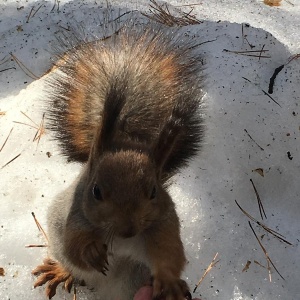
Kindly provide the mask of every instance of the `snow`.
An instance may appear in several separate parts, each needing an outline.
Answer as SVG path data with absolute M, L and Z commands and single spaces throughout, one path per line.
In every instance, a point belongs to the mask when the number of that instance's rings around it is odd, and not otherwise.
M 279 7 L 266 6 L 263 1 L 213 0 L 207 0 L 193 6 L 193 12 L 203 23 L 182 28 L 188 36 L 200 42 L 211 41 L 198 47 L 206 63 L 205 102 L 206 138 L 201 152 L 188 168 L 175 178 L 171 190 L 182 224 L 182 235 L 189 262 L 184 275 L 192 290 L 217 252 L 220 260 L 203 281 L 194 295 L 202 299 L 263 300 L 279 299 L 290 300 L 300 299 L 299 241 L 300 237 L 299 221 L 300 129 L 300 60 L 295 59 L 287 64 L 291 55 L 300 53 L 300 1 L 292 1 L 294 6 L 284 0 Z M 40 263 L 47 254 L 47 248 L 24 248 L 29 244 L 44 244 L 43 237 L 36 228 L 31 211 L 45 228 L 47 207 L 56 194 L 66 188 L 78 174 L 81 165 L 67 163 L 60 153 L 58 147 L 47 130 L 38 143 L 33 141 L 37 129 L 16 122 L 34 125 L 21 111 L 39 125 L 44 111 L 44 105 L 42 92 L 43 79 L 35 80 L 28 77 L 10 57 L 11 52 L 37 76 L 41 76 L 51 65 L 51 45 L 55 40 L 55 33 L 70 23 L 79 22 L 91 31 L 96 29 L 102 14 L 100 1 L 60 1 L 60 13 L 55 9 L 51 12 L 54 2 L 18 1 L 12 3 L 2 0 L 0 4 L 0 50 L 0 112 L 7 112 L 0 119 L 0 149 L 11 129 L 11 135 L 0 153 L 0 167 L 21 153 L 19 157 L 0 170 L 0 197 L 1 201 L 0 224 L 0 265 L 5 271 L 5 276 L 0 278 L 0 299 L 45 299 L 43 288 L 33 289 L 34 278 L 29 272 Z M 252 222 L 253 227 L 265 248 L 284 280 L 276 272 L 272 266 L 272 283 L 267 270 L 258 265 L 254 261 L 266 266 L 265 256 L 248 224 L 248 219 L 236 205 L 235 200 L 251 215 L 261 222 L 256 198 L 250 179 L 254 182 L 264 206 L 267 217 L 263 222 L 268 226 L 284 235 L 292 246 L 279 241 Z M 148 11 L 148 1 L 131 2 L 111 1 L 112 5 L 118 12 L 118 7 Z M 268 90 L 269 81 L 276 68 L 285 64 L 275 81 L 272 97 L 278 104 L 265 94 Z M 271 58 L 263 58 L 246 56 L 229 51 L 262 50 L 269 50 L 263 54 Z M 191 6 L 182 6 L 196 1 L 177 1 L 168 2 L 175 7 L 190 12 Z M 79 300 L 94 299 L 92 293 L 82 287 L 76 296 Z M 25 23 L 33 5 L 36 9 L 43 4 L 39 11 Z M 67 295 L 59 289 L 57 299 L 72 299 L 73 295 Z M 253 170 L 258 168 L 264 169 L 264 178 Z M 251 26 L 243 25 L 243 32 L 253 49 L 242 36 L 242 22 Z M 242 272 L 248 260 L 252 262 L 247 271 Z M 289 158 L 287 152 L 294 158 Z

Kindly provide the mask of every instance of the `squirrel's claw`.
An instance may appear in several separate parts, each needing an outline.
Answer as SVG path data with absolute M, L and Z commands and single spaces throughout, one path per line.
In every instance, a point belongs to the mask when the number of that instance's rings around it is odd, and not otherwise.
M 107 246 L 104 244 L 98 244 L 95 242 L 88 245 L 85 250 L 85 259 L 88 265 L 104 275 L 107 276 L 106 272 L 109 270 L 107 266 L 110 264 L 108 264 L 107 253 Z
M 169 300 L 182 300 L 186 299 L 190 300 L 191 299 L 191 295 L 189 291 L 189 289 L 185 281 L 180 279 L 174 280 L 166 280 L 159 279 L 154 277 L 153 286 L 153 299 L 158 300 L 164 299 Z
M 64 285 L 64 289 L 70 293 L 73 285 L 74 279 L 72 276 L 68 276 L 70 277 L 65 281 Z
M 56 293 L 56 288 L 60 283 L 64 283 L 64 288 L 70 293 L 74 280 L 71 274 L 67 271 L 57 262 L 48 258 L 43 261 L 44 264 L 39 266 L 32 271 L 32 275 L 39 276 L 34 284 L 34 288 L 41 286 L 47 283 L 46 290 L 46 295 L 50 300 Z

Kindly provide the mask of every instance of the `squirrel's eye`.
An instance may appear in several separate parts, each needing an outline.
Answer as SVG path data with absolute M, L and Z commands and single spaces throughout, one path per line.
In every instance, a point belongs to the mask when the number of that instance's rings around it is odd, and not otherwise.
M 97 200 L 102 200 L 101 190 L 100 189 L 96 183 L 93 187 L 92 191 L 93 193 L 94 198 Z
M 155 198 L 157 193 L 156 187 L 154 186 L 152 190 L 150 198 L 151 200 Z

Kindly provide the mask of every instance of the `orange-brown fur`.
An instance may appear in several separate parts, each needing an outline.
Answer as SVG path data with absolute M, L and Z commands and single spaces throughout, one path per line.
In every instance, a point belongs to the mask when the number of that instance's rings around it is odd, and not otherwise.
M 89 69 L 83 67 L 80 62 L 77 62 L 75 68 L 76 71 L 73 78 L 74 82 L 80 82 L 81 86 L 79 88 L 75 85 L 70 88 L 67 95 L 70 99 L 69 106 L 69 112 L 67 115 L 67 120 L 68 126 L 72 136 L 71 143 L 73 143 L 74 147 L 78 148 L 78 152 L 83 153 L 89 153 L 90 149 L 90 145 L 86 143 L 88 139 L 86 132 L 82 131 L 77 124 L 83 124 L 85 116 L 82 112 L 83 112 L 83 106 L 85 102 L 84 100 L 88 91 L 87 89 L 89 80 L 90 80 L 88 75 L 90 71 Z M 91 131 L 96 130 L 96 126 L 90 128 Z

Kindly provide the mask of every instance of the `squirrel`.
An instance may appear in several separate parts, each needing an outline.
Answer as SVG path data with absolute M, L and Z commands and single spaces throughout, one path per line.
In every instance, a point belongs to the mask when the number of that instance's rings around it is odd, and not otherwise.
M 35 287 L 48 283 L 46 291 L 49 298 L 54 296 L 58 284 L 62 282 L 69 291 L 75 278 L 99 289 L 100 300 L 132 300 L 135 292 L 152 277 L 153 299 L 183 300 L 190 295 L 188 285 L 181 278 L 186 262 L 183 246 L 180 235 L 180 223 L 171 197 L 168 192 L 170 181 L 200 150 L 204 134 L 201 106 L 203 94 L 202 60 L 191 42 L 184 41 L 176 29 L 172 31 L 151 23 L 138 28 L 127 25 L 109 38 L 86 42 L 70 49 L 60 56 L 53 70 L 48 75 L 46 91 L 50 99 L 50 125 L 68 160 L 84 163 L 81 173 L 68 189 L 55 198 L 49 209 L 47 217 L 50 253 L 55 260 L 47 259 L 32 272 L 38 276 Z

